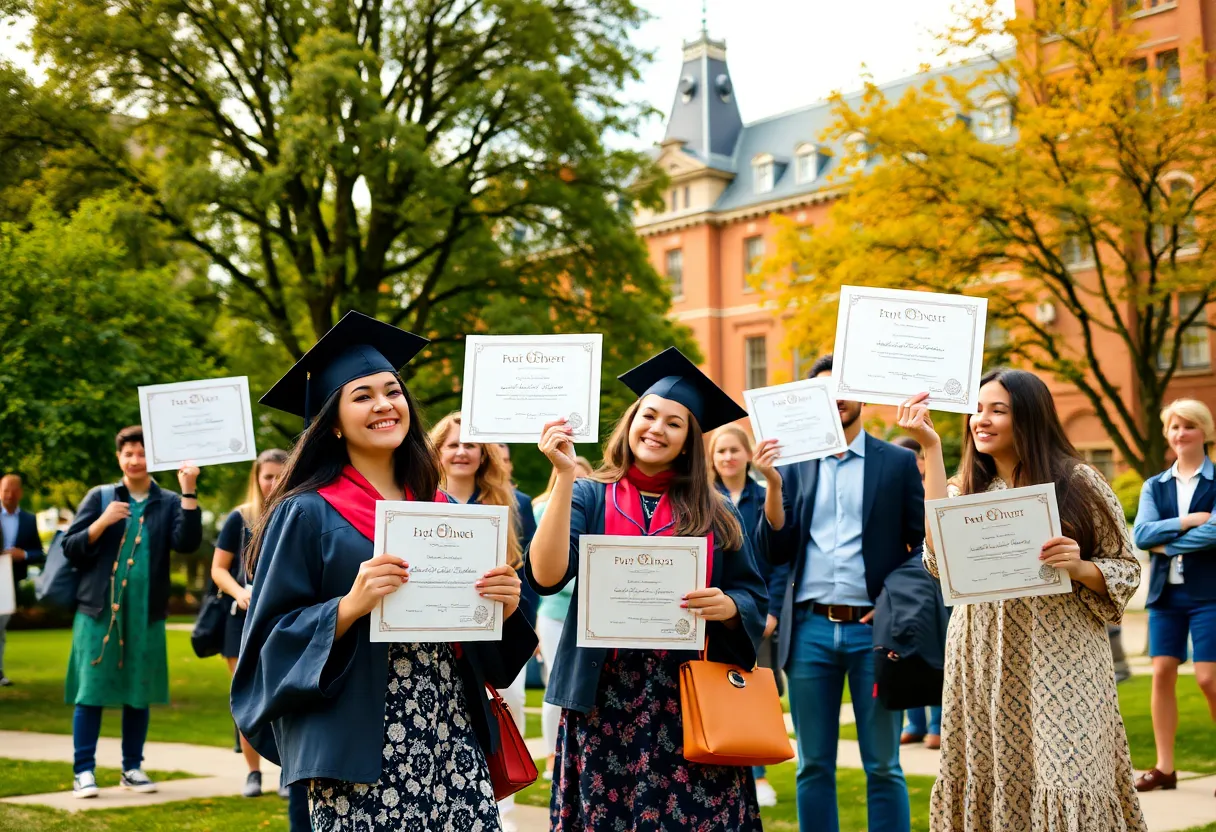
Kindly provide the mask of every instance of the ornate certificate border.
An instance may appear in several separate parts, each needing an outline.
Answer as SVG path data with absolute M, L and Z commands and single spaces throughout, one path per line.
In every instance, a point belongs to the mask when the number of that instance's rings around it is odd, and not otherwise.
M 239 408 L 239 436 L 230 437 L 228 449 L 209 454 L 194 455 L 190 460 L 200 464 L 218 464 L 252 460 L 256 458 L 256 443 L 253 431 L 247 377 L 232 377 L 220 379 L 138 387 L 138 391 L 145 442 L 149 462 L 148 471 L 153 472 L 173 470 L 187 460 L 166 456 L 156 442 L 156 429 L 153 416 L 153 401 L 159 397 L 191 395 L 211 391 L 222 391 L 234 397 Z
M 1063 585 L 1064 573 L 1053 567 L 1043 565 L 1039 570 L 1040 582 L 1007 589 L 988 589 L 977 592 L 965 592 L 955 587 L 949 568 L 950 560 L 946 538 L 942 531 L 942 519 L 948 514 L 955 511 L 971 511 L 999 505 L 1028 504 L 1030 509 L 1046 515 L 1048 526 L 1056 535 L 1061 527 L 1056 506 L 1044 492 L 1008 497 L 994 497 L 984 500 L 963 502 L 934 507 L 937 559 L 945 596 L 950 601 L 968 603 L 978 599 L 990 600 L 1006 597 L 1012 598 L 1051 594 Z
M 490 347 L 497 349 L 507 346 L 524 350 L 564 348 L 570 349 L 578 359 L 586 359 L 585 368 L 561 370 L 561 375 L 568 376 L 577 372 L 584 374 L 589 381 L 586 403 L 580 409 L 564 415 L 569 417 L 575 442 L 598 442 L 600 389 L 600 368 L 596 358 L 602 359 L 602 339 L 598 345 L 586 336 L 468 336 L 472 347 L 466 347 L 466 359 L 464 389 L 469 392 L 462 396 L 462 436 L 476 442 L 534 442 L 539 438 L 541 425 L 534 430 L 514 432 L 479 430 L 476 421 L 480 411 L 476 407 L 476 397 L 472 392 L 476 387 L 480 357 Z M 487 344 L 486 338 L 494 340 Z
M 825 432 L 821 442 L 811 444 L 810 448 L 797 454 L 782 454 L 776 465 L 781 466 L 818 458 L 847 449 L 842 426 L 839 420 L 831 385 L 823 380 L 806 379 L 801 381 L 744 391 L 753 431 L 757 443 L 775 435 L 762 422 L 761 403 L 784 396 L 793 397 L 792 401 L 796 401 L 799 394 L 804 391 L 813 395 L 824 395 L 829 413 L 831 428 Z
M 839 398 L 849 397 L 861 401 L 870 401 L 870 397 L 897 397 L 903 394 L 848 385 L 846 369 L 849 353 L 850 328 L 854 308 L 863 300 L 905 304 L 909 307 L 936 307 L 953 311 L 962 309 L 971 319 L 971 339 L 967 347 L 967 365 L 965 379 L 950 378 L 945 381 L 941 392 L 932 396 L 934 404 L 968 405 L 971 392 L 970 386 L 976 374 L 976 341 L 984 336 L 979 331 L 979 308 L 984 300 L 960 296 L 957 303 L 933 298 L 951 297 L 932 293 L 908 292 L 904 290 L 889 290 L 892 294 L 864 290 L 857 287 L 842 287 L 842 302 L 838 323 L 837 346 L 835 350 L 836 362 L 833 372 Z M 907 296 L 923 294 L 926 300 Z
M 471 520 L 488 520 L 495 531 L 495 565 L 506 563 L 505 539 L 502 514 L 497 506 L 464 506 L 465 510 L 456 511 L 442 508 L 443 504 L 420 503 L 410 505 L 435 506 L 432 510 L 404 510 L 387 506 L 377 512 L 376 546 L 375 555 L 385 554 L 382 550 L 387 544 L 389 526 L 396 518 L 428 518 L 466 521 Z M 415 639 L 401 638 L 379 639 L 383 641 L 446 641 L 459 640 L 462 634 L 481 636 L 478 640 L 486 640 L 484 635 L 494 633 L 498 627 L 498 606 L 496 602 L 484 601 L 485 617 L 480 623 L 442 628 L 391 624 L 386 620 L 385 609 L 386 598 L 382 598 L 376 609 L 375 633 L 404 635 L 415 633 L 422 635 L 443 635 L 443 638 L 432 637 Z M 480 608 L 474 612 L 474 619 L 479 617 Z M 469 508 L 483 508 L 488 510 L 474 511 Z
M 627 537 L 600 535 L 585 535 L 580 547 L 580 566 L 577 591 L 579 596 L 578 635 L 576 642 L 578 646 L 611 647 L 642 649 L 676 649 L 703 650 L 703 634 L 700 617 L 690 613 L 677 621 L 691 620 L 688 634 L 660 635 L 652 637 L 618 637 L 597 635 L 590 627 L 589 613 L 593 590 L 597 590 L 596 561 L 614 552 L 636 556 L 658 550 L 665 554 L 692 558 L 694 575 L 700 578 L 707 553 L 707 540 L 703 538 L 648 536 Z M 697 585 L 695 577 L 691 591 L 704 585 L 703 578 Z

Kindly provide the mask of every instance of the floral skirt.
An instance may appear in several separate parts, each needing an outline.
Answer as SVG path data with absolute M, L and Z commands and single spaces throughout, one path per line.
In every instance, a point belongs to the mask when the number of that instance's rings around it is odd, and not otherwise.
M 391 644 L 389 655 L 390 668 L 384 722 L 383 774 L 377 782 L 369 785 L 330 780 L 313 780 L 309 788 L 313 832 L 400 832 L 422 830 L 437 832 L 496 832 L 501 826 L 486 761 L 469 720 L 465 691 L 450 644 Z
M 551 830 L 592 830 L 596 832 L 743 832 L 762 829 L 750 767 L 711 766 L 687 762 L 682 755 L 683 730 L 679 694 L 679 666 L 692 654 L 625 650 L 605 660 L 594 708 L 586 714 L 563 709 L 555 752 L 561 766 L 554 779 L 550 812 Z

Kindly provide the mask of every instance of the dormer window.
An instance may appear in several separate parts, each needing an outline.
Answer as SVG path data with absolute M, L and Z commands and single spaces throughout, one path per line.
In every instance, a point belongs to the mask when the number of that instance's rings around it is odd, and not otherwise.
M 855 132 L 846 137 L 844 142 L 846 155 L 848 159 L 848 171 L 862 171 L 869 163 L 869 147 L 865 135 L 860 132 Z
M 752 162 L 755 193 L 766 193 L 772 191 L 775 185 L 775 162 L 772 154 L 760 154 L 755 157 Z
M 803 184 L 815 181 L 818 177 L 820 161 L 820 154 L 817 146 L 810 143 L 804 143 L 796 148 L 796 174 L 798 183 Z
M 980 120 L 978 133 L 981 140 L 993 140 L 1005 137 L 1012 133 L 1012 106 L 1006 98 L 998 96 L 990 97 L 984 104 L 982 116 Z

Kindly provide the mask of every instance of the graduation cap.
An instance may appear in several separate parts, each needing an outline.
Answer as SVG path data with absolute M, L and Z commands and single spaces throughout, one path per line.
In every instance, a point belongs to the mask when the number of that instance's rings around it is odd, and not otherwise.
M 675 347 L 671 347 L 617 377 L 640 398 L 650 394 L 682 404 L 696 419 L 703 432 L 708 432 L 720 426 L 745 417 L 747 413 Z
M 354 379 L 385 372 L 395 372 L 410 361 L 428 344 L 429 340 L 355 311 L 350 311 L 332 328 L 278 381 L 259 400 L 261 404 L 304 418 L 306 426 L 328 397 Z

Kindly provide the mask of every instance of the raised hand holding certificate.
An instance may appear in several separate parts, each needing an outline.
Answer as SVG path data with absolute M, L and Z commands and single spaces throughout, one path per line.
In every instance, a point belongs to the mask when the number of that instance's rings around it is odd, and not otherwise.
M 1064 571 L 1042 563 L 1039 558 L 1043 543 L 1062 534 L 1054 483 L 926 501 L 945 604 L 951 606 L 1071 592 L 1070 576 Z
M 698 537 L 595 535 L 581 535 L 580 541 L 578 584 L 577 646 L 637 649 L 667 649 L 702 650 L 705 642 L 705 621 L 681 606 L 684 594 L 706 587 L 707 539 Z
M 983 298 L 842 285 L 835 342 L 833 375 L 839 399 L 878 404 L 896 405 L 919 392 L 929 391 L 931 409 L 963 413 L 976 412 L 986 325 L 987 300 Z
M 370 613 L 370 640 L 374 642 L 437 642 L 502 640 L 502 603 L 481 598 L 475 583 L 489 570 L 506 563 L 509 515 L 508 507 L 404 501 L 376 501 L 374 553 L 401 556 L 408 564 L 409 581 L 383 599 Z
M 776 465 L 782 466 L 844 452 L 847 446 L 836 403 L 835 388 L 831 379 L 824 377 L 744 391 L 748 413 L 757 443 L 770 439 L 778 440 L 780 452 Z
M 461 416 L 460 441 L 465 442 L 533 443 L 539 440 L 544 423 L 560 417 L 568 418 L 575 442 L 598 442 L 602 334 L 580 335 L 488 336 L 469 335 L 466 340 Z
M 140 412 L 149 472 L 175 470 L 188 461 L 200 466 L 252 460 L 257 457 L 247 377 L 231 377 L 138 387 Z

